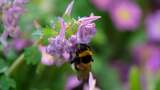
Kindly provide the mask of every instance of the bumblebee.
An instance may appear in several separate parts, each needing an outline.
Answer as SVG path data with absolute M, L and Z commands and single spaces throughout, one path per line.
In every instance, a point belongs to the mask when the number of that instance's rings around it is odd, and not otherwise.
M 92 56 L 93 54 L 91 48 L 86 44 L 76 44 L 75 46 L 76 50 L 72 53 L 71 63 L 73 67 L 77 72 L 78 74 L 78 78 L 79 80 L 83 80 L 86 81 L 88 79 L 90 70 L 91 70 L 91 64 L 93 61 Z

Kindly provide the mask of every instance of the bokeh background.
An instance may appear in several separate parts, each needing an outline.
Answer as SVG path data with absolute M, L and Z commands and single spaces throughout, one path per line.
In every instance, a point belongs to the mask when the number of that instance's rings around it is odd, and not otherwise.
M 160 90 L 160 24 L 160 0 L 75 0 L 71 16 L 77 19 L 79 17 L 88 16 L 92 13 L 97 16 L 101 16 L 101 18 L 94 23 L 96 23 L 97 31 L 96 36 L 94 37 L 89 45 L 93 48 L 94 55 L 93 56 L 94 61 L 92 65 L 92 72 L 96 79 L 96 85 L 102 90 Z M 20 18 L 18 22 L 20 29 L 23 33 L 21 33 L 20 38 L 14 38 L 10 37 L 6 40 L 9 44 L 7 47 L 0 43 L 0 86 L 1 90 L 82 90 L 82 85 L 78 83 L 76 79 L 76 75 L 71 68 L 69 64 L 65 64 L 60 67 L 52 66 L 48 66 L 42 67 L 41 64 L 36 64 L 41 58 L 40 53 L 34 52 L 27 52 L 28 57 L 33 57 L 28 60 L 23 62 L 13 71 L 11 76 L 7 77 L 4 75 L 6 71 L 25 50 L 32 45 L 32 40 L 36 37 L 32 38 L 32 33 L 36 30 L 35 26 L 36 20 L 43 27 L 52 24 L 53 19 L 58 16 L 62 16 L 67 6 L 72 0 L 29 0 L 25 5 L 26 11 Z M 1 19 L 0 31 L 1 35 L 4 30 L 4 26 Z

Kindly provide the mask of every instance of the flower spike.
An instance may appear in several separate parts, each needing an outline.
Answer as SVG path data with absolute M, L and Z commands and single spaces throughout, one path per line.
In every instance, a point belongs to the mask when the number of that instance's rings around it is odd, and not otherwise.
M 72 2 L 68 5 L 64 14 L 64 15 L 68 15 L 68 17 L 71 13 L 74 2 L 74 0 L 72 0 Z

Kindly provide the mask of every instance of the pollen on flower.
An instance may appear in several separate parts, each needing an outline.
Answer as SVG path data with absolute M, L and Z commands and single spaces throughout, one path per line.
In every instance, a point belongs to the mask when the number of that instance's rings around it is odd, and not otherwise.
M 117 16 L 118 14 L 120 19 L 121 18 L 126 21 L 128 21 L 130 17 L 131 17 L 129 12 L 126 10 L 120 10 L 116 13 L 118 13 Z
M 141 11 L 137 4 L 134 3 L 130 1 L 122 1 L 124 2 L 119 2 L 117 5 L 116 3 L 112 9 L 114 10 L 110 10 L 110 14 L 113 21 L 113 22 L 119 31 L 120 30 L 133 30 L 138 27 L 141 16 Z

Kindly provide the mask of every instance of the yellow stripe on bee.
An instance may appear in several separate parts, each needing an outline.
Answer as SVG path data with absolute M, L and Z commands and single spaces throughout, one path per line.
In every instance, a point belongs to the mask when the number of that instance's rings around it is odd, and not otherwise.
M 81 53 L 79 53 L 79 57 L 83 57 L 89 55 L 93 56 L 91 55 L 93 55 L 92 51 L 87 50 Z

